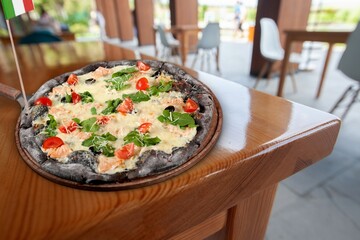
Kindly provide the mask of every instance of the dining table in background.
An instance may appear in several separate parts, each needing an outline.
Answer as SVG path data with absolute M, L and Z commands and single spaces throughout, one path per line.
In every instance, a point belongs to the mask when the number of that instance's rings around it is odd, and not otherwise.
M 55 35 L 58 36 L 61 40 L 66 41 L 74 41 L 75 39 L 75 34 L 71 32 L 62 32 L 58 34 Z M 10 37 L 8 36 L 0 36 L 0 42 L 5 45 L 7 45 L 11 44 Z M 19 42 L 21 38 L 25 36 L 26 35 L 14 35 L 13 38 L 15 44 Z
M 184 67 L 185 66 L 187 59 L 187 55 L 191 49 L 190 48 L 190 36 L 194 36 L 198 37 L 198 33 L 202 31 L 202 28 L 200 28 L 196 25 L 180 25 L 178 26 L 173 26 L 169 29 L 166 29 L 167 32 L 170 32 L 176 36 L 177 40 L 179 40 L 180 44 L 180 53 L 181 63 Z M 157 30 L 156 26 L 152 29 L 154 29 L 154 33 L 155 51 L 155 56 L 158 56 L 158 53 L 156 41 L 156 34 Z M 218 63 L 218 57 L 217 59 L 217 65 Z
M 264 239 L 277 187 L 280 181 L 315 163 L 331 153 L 337 138 L 341 120 L 333 115 L 251 89 L 230 81 L 203 72 L 184 69 L 208 86 L 216 96 L 222 110 L 219 118 L 222 123 L 222 129 L 217 132 L 220 136 L 210 152 L 198 163 L 188 170 L 167 180 L 144 187 L 126 190 L 105 192 L 82 190 L 63 186 L 43 178 L 26 165 L 18 152 L 15 137 L 17 123 L 21 110 L 18 104 L 13 100 L 0 96 L 0 239 L 180 239 Z M 33 93 L 46 81 L 65 72 L 70 72 L 93 62 L 137 58 L 138 54 L 130 50 L 100 42 L 62 42 L 60 43 L 20 46 L 17 47 L 24 79 L 25 88 L 29 94 Z M 16 72 L 10 49 L 5 48 L 0 50 L 0 83 L 19 89 Z M 153 59 L 153 57 L 142 54 L 142 59 Z
M 316 98 L 319 98 L 321 93 L 328 65 L 331 55 L 334 44 L 339 43 L 346 43 L 347 39 L 351 32 L 346 32 L 338 31 L 332 32 L 326 31 L 318 31 L 296 30 L 285 30 L 284 32 L 286 36 L 284 51 L 284 57 L 281 68 L 280 77 L 277 93 L 277 96 L 283 97 L 283 90 L 286 76 L 288 68 L 290 55 L 291 51 L 292 43 L 297 42 L 303 42 L 307 41 L 316 42 L 324 42 L 329 44 L 325 60 L 323 67 L 319 85 L 316 94 Z

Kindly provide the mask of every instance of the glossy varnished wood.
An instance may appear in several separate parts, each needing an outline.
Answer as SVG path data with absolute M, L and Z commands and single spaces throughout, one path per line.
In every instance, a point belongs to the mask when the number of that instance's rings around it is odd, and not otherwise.
M 209 86 L 217 97 L 223 109 L 223 128 L 217 144 L 199 163 L 183 173 L 166 181 L 141 188 L 130 190 L 103 192 L 86 191 L 62 186 L 49 181 L 32 171 L 23 161 L 17 150 L 15 142 L 15 126 L 21 109 L 15 101 L 0 96 L 0 239 L 167 239 L 180 237 L 192 232 L 194 236 L 208 236 L 210 240 L 227 236 L 232 239 L 261 239 L 265 230 L 271 208 L 276 186 L 280 181 L 320 160 L 332 152 L 341 122 L 332 115 L 250 89 L 224 79 L 201 72 L 188 71 Z M 73 70 L 94 61 L 122 59 L 132 53 L 127 50 L 96 43 L 76 43 L 68 45 L 69 50 L 63 46 L 53 45 L 42 46 L 31 51 L 27 48 L 19 49 L 23 63 L 22 67 L 25 74 L 25 86 L 28 92 L 35 91 L 43 82 L 60 73 Z M 0 51 L 1 64 L 0 82 L 16 87 L 17 79 L 13 69 L 12 58 L 2 56 L 8 52 Z M 246 227 L 236 224 L 247 218 Z M 38 66 L 43 66 L 45 72 L 38 71 Z
M 75 34 L 70 32 L 63 32 L 56 35 L 62 39 L 60 40 L 67 41 L 74 41 L 75 39 Z M 0 36 L 0 42 L 5 45 L 9 45 L 11 44 L 10 37 L 8 36 Z M 25 36 L 13 36 L 14 43 L 19 43 L 20 39 Z

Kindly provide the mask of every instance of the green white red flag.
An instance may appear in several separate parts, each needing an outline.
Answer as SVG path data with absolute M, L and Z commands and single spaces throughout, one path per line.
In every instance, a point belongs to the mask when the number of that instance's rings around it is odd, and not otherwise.
M 34 5 L 32 0 L 1 0 L 2 5 L 6 20 L 20 15 L 33 10 L 34 9 Z

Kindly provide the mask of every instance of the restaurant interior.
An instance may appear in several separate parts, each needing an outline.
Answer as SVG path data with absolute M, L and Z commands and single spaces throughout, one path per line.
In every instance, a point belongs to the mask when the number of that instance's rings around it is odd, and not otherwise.
M 360 67 L 357 60 L 360 56 L 360 3 L 356 0 L 239 0 L 77 0 L 32 0 L 35 9 L 8 20 L 4 6 L 0 5 L 0 239 L 182 239 L 186 240 L 245 239 L 277 239 L 358 240 L 360 235 L 360 139 L 358 123 L 360 119 Z M 69 74 L 90 64 L 133 59 L 152 66 L 162 62 L 172 64 L 180 78 L 193 78 L 211 92 L 214 107 L 212 131 L 207 141 L 195 155 L 177 168 L 133 181 L 110 183 L 83 184 L 61 179 L 41 169 L 42 165 L 23 148 L 21 137 L 22 119 L 33 96 L 44 83 L 63 74 Z

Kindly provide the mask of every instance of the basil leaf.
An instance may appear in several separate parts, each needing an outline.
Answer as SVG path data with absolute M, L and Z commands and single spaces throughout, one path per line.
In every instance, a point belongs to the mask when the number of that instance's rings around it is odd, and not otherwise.
M 167 92 L 171 90 L 173 81 L 166 82 L 164 81 L 160 81 L 160 84 L 156 86 L 152 86 L 146 91 L 148 92 L 150 96 L 156 96 L 161 92 Z
M 151 138 L 146 134 L 144 136 L 143 142 L 144 141 L 145 146 L 155 145 L 161 142 L 160 138 L 157 137 Z
M 186 113 L 175 112 L 171 112 L 168 110 L 164 110 L 162 115 L 161 115 L 157 118 L 160 122 L 165 123 L 171 124 L 177 126 L 178 126 L 181 128 L 189 127 L 192 128 L 197 126 L 195 123 L 195 121 L 190 114 Z
M 144 134 L 140 133 L 136 130 L 133 130 L 122 139 L 125 141 L 125 144 L 131 143 L 131 142 L 135 144 L 136 146 L 141 147 L 155 145 L 161 142 L 160 138 L 157 137 L 151 138 L 149 134 L 148 133 Z
M 97 113 L 97 111 L 95 107 L 92 107 L 90 110 L 92 114 L 92 115 L 96 115 Z
M 81 121 L 79 118 L 73 118 L 72 120 L 79 125 L 80 125 Z
M 71 103 L 72 102 L 72 98 L 71 95 L 67 94 L 65 96 L 65 102 L 67 103 Z
M 116 98 L 118 99 L 110 100 L 106 101 L 107 105 L 107 106 L 101 113 L 105 115 L 108 115 L 112 113 L 116 113 L 116 109 L 118 106 L 122 101 L 120 98 Z
M 172 81 L 167 82 L 161 81 L 159 86 L 158 87 L 158 91 L 161 92 L 167 92 L 171 90 L 172 86 Z
M 90 118 L 81 122 L 80 123 L 81 128 L 82 126 L 81 131 L 88 132 L 95 132 L 99 130 L 100 128 L 101 127 L 97 124 L 96 123 L 97 120 L 96 117 L 92 117 L 94 118 Z
M 117 139 L 116 137 L 109 133 L 108 133 L 101 135 L 97 135 L 93 133 L 90 138 L 87 139 L 82 142 L 82 146 L 91 147 L 93 147 L 95 152 L 100 152 L 104 155 L 108 157 L 110 157 L 114 156 L 114 153 L 115 149 L 111 144 L 110 146 L 109 141 L 116 141 Z
M 127 84 L 127 81 L 131 78 L 132 74 L 126 74 L 124 75 L 120 75 L 122 76 L 112 78 L 108 80 L 104 80 L 112 85 L 108 86 L 110 89 L 114 89 L 118 91 L 125 89 L 131 86 L 129 85 L 131 84 Z
M 106 146 L 101 147 L 101 151 L 105 156 L 110 157 L 114 156 L 114 154 L 115 148 L 112 146 L 108 144 L 104 145 Z
M 81 101 L 85 103 L 89 103 L 94 101 L 94 99 L 90 92 L 86 91 L 83 93 L 78 94 L 81 96 Z
M 150 100 L 150 97 L 146 94 L 141 91 L 138 91 L 138 92 L 131 94 L 123 94 L 123 96 L 121 97 L 125 98 L 129 97 L 134 103 L 138 103 L 143 101 L 147 101 Z
M 131 86 L 129 85 L 131 84 L 127 84 L 127 81 L 134 75 L 132 74 L 138 71 L 137 68 L 133 67 L 129 67 L 131 68 L 126 68 L 119 71 L 113 74 L 112 75 L 111 79 L 105 80 L 107 82 L 111 84 L 111 85 L 107 86 L 118 91 L 122 90 Z
M 116 141 L 117 139 L 117 138 L 108 132 L 107 133 L 102 135 L 102 138 L 103 136 L 106 140 L 111 141 Z
M 48 136 L 49 137 L 58 135 L 57 134 L 57 125 L 58 125 L 53 115 L 49 114 L 48 115 L 49 119 L 47 123 L 47 126 L 44 131 L 44 134 Z
M 138 72 L 137 68 L 133 67 L 128 67 L 130 68 L 126 68 L 121 70 L 117 72 L 112 74 L 112 78 L 118 77 L 123 75 L 133 73 Z

